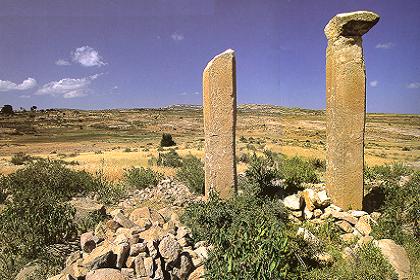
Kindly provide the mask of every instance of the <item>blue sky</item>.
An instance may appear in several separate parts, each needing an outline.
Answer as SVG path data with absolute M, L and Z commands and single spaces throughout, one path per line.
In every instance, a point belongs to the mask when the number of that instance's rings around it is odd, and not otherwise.
M 96 109 L 111 108 L 158 107 L 174 104 L 201 104 L 202 71 L 211 58 L 229 48 L 235 49 L 237 58 L 237 94 L 239 103 L 255 103 L 319 109 L 325 109 L 325 50 L 327 42 L 322 30 L 329 19 L 338 13 L 359 10 L 375 10 L 381 17 L 380 22 L 363 37 L 367 77 L 367 108 L 369 112 L 420 113 L 420 15 L 420 1 L 416 0 L 340 0 L 176 0 L 95 0 L 42 0 L 2 0 L 0 12 L 0 104 L 11 104 L 15 107 L 66 108 Z

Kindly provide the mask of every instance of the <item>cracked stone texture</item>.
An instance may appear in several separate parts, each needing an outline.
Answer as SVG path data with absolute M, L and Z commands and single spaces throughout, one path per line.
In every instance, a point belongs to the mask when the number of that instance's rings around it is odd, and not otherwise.
M 236 175 L 235 152 L 236 107 L 236 80 L 235 57 L 234 51 L 229 49 L 213 58 L 208 64 L 203 73 L 203 104 L 205 143 L 205 194 L 207 199 L 211 190 L 219 193 L 220 197 L 226 199 L 232 197 L 236 192 L 236 186 L 237 180 Z
M 362 45 L 362 36 L 379 21 L 379 16 L 373 12 L 363 11 L 349 13 L 339 14 L 332 18 L 324 29 L 328 42 L 326 53 L 326 85 L 327 107 L 326 112 L 327 122 L 327 161 L 326 186 L 333 203 L 344 209 L 361 209 L 363 197 L 364 140 L 366 106 L 365 101 L 366 79 Z

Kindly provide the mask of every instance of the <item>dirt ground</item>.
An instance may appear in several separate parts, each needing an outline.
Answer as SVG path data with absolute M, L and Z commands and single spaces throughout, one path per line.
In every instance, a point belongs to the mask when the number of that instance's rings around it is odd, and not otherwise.
M 125 168 L 133 166 L 147 166 L 150 158 L 158 154 L 159 144 L 162 133 L 171 133 L 177 145 L 177 152 L 181 155 L 191 154 L 202 157 L 204 145 L 202 111 L 198 106 L 172 106 L 163 109 L 98 110 L 94 111 L 72 110 L 52 110 L 32 112 L 18 112 L 12 116 L 0 116 L 0 173 L 8 174 L 20 168 L 10 163 L 11 156 L 19 152 L 42 157 L 59 158 L 80 163 L 74 167 L 92 172 L 102 168 L 110 179 L 120 180 Z M 325 112 L 320 110 L 311 110 L 279 107 L 268 105 L 241 105 L 238 110 L 237 137 L 237 155 L 268 149 L 290 156 L 296 155 L 311 158 L 325 159 Z M 420 168 L 420 115 L 374 114 L 368 114 L 367 119 L 365 139 L 365 158 L 367 166 L 378 165 L 397 161 Z M 173 175 L 175 171 L 170 168 L 157 168 L 166 174 Z M 239 173 L 246 168 L 242 163 L 238 167 Z

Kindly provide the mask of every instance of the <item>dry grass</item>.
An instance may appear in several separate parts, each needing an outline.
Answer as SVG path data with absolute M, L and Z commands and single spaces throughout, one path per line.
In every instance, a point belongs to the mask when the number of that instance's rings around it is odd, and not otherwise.
M 43 113 L 39 112 L 31 115 L 20 113 L 11 118 L 0 117 L 0 174 L 10 174 L 20 167 L 10 164 L 10 155 L 21 152 L 36 156 L 57 158 L 80 163 L 73 168 L 95 172 L 101 168 L 110 180 L 121 180 L 124 169 L 133 166 L 147 166 L 149 157 L 157 156 L 160 137 L 163 132 L 171 133 L 178 144 L 177 152 L 182 156 L 190 154 L 203 158 L 203 137 L 202 114 L 200 108 L 176 107 L 170 109 L 160 110 L 156 109 L 88 111 L 64 110 Z M 241 105 L 238 113 L 237 146 L 238 153 L 249 152 L 254 148 L 258 151 L 268 149 L 290 156 L 325 159 L 325 116 L 323 111 L 297 109 L 269 106 Z M 371 114 L 367 116 L 365 158 L 367 165 L 378 165 L 395 161 L 404 162 L 414 166 L 420 166 L 420 115 Z M 175 175 L 175 170 L 171 168 L 153 166 L 154 169 L 170 176 Z M 238 163 L 238 172 L 243 172 L 247 166 L 242 163 Z M 132 152 L 125 152 L 125 148 L 130 148 Z M 241 135 L 245 137 L 245 141 L 240 140 Z

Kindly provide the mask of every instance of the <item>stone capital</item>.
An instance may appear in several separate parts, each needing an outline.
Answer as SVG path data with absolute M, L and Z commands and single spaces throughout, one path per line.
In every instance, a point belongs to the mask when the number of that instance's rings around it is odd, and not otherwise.
M 344 13 L 338 14 L 331 19 L 323 30 L 328 40 L 334 41 L 342 36 L 347 37 L 360 37 L 370 30 L 380 19 L 379 15 L 373 12 L 367 11 L 355 11 L 357 12 Z

